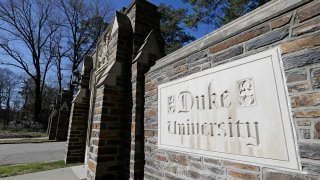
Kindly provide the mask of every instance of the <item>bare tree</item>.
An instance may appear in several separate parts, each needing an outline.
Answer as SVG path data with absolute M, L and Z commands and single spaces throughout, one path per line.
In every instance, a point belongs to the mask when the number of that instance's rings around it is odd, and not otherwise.
M 0 113 L 2 109 L 2 105 L 4 101 L 5 97 L 5 89 L 4 91 L 5 87 L 5 76 L 3 74 L 3 70 L 4 69 L 0 68 Z
M 51 59 L 45 58 L 43 56 L 43 51 L 53 33 L 57 31 L 58 25 L 53 20 L 52 13 L 54 9 L 50 1 L 36 0 L 2 0 L 0 4 L 0 49 L 7 57 L 0 59 L 1 64 L 13 66 L 21 70 L 31 78 L 35 87 L 35 96 L 33 117 L 35 121 L 40 122 L 40 117 L 42 101 L 42 95 L 47 73 L 51 64 Z
M 68 49 L 64 49 L 62 43 L 62 37 L 61 32 L 57 31 L 59 32 L 54 33 L 50 38 L 48 46 L 45 50 L 44 53 L 46 58 L 50 60 L 55 68 L 52 70 L 55 74 L 57 78 L 56 80 L 57 82 L 57 87 L 58 91 L 57 94 L 58 94 L 63 90 L 63 86 L 62 82 L 63 80 L 63 76 L 62 71 L 67 69 L 62 67 L 63 65 L 63 60 L 66 56 L 70 48 Z
M 18 79 L 16 75 L 10 70 L 8 69 L 0 68 L 0 100 L 1 98 L 0 104 L 4 104 L 3 105 L 5 108 L 5 113 L 4 117 L 2 117 L 4 120 L 4 125 L 8 125 L 11 116 L 12 108 L 13 101 L 12 100 L 18 86 Z M 0 110 L 2 109 L 0 106 Z
M 57 6 L 60 10 L 62 16 L 63 22 L 63 28 L 61 29 L 63 33 L 67 43 L 63 44 L 68 46 L 63 48 L 69 51 L 65 54 L 71 63 L 71 73 L 78 69 L 85 55 L 87 55 L 92 52 L 96 45 L 98 39 L 105 29 L 106 27 L 106 22 L 110 21 L 112 13 L 113 12 L 110 3 L 107 1 L 102 2 L 97 0 L 92 3 L 93 4 L 88 4 L 88 1 L 80 0 L 59 0 Z M 73 95 L 74 87 L 70 82 L 70 91 Z M 71 77 L 70 80 L 71 83 Z
M 4 125 L 5 123 L 5 118 L 4 111 L 3 107 L 5 107 L 5 98 L 6 100 L 5 96 L 6 92 L 5 94 L 6 89 L 5 91 L 6 85 L 6 78 L 5 69 L 1 68 L 0 69 L 0 117 L 1 123 L 2 121 Z
M 5 123 L 6 127 L 8 125 L 11 118 L 12 108 L 12 101 L 13 97 L 16 92 L 15 92 L 18 85 L 18 79 L 16 75 L 11 71 L 7 71 L 7 76 L 6 81 L 7 79 L 6 88 L 6 112 Z

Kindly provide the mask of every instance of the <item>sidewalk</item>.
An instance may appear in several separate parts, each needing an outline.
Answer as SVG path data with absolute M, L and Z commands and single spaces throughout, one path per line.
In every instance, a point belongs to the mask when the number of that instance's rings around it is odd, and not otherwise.
M 82 180 L 86 179 L 86 169 L 85 165 L 80 165 L 82 166 L 77 166 L 65 168 L 58 169 L 46 171 L 39 172 L 21 175 L 17 176 L 13 176 L 4 178 L 0 178 L 2 180 L 58 180 L 56 179 L 63 180 Z

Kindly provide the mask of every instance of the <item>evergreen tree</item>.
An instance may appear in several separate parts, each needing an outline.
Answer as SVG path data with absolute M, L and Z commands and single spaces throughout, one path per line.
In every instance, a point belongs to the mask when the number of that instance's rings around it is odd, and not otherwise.
M 161 18 L 161 31 L 166 43 L 165 52 L 166 50 L 166 55 L 180 48 L 187 43 L 195 40 L 195 37 L 186 32 L 186 30 L 197 30 L 199 24 L 205 24 L 212 25 L 212 28 L 215 29 L 224 25 L 264 4 L 271 0 L 182 0 L 182 2 L 190 5 L 193 11 L 189 13 L 187 8 L 175 8 L 171 6 L 161 3 L 159 7 L 159 11 L 162 15 Z
M 187 10 L 183 8 L 180 8 L 176 9 L 171 6 L 166 5 L 162 3 L 161 3 L 158 10 L 161 14 L 161 21 L 160 19 L 161 27 L 161 31 L 163 36 L 166 43 L 166 47 L 165 48 L 166 54 L 168 54 L 182 47 L 184 44 L 189 42 L 195 40 L 195 37 L 188 34 L 185 30 L 185 26 L 184 21 L 187 17 Z
M 213 25 L 215 29 L 216 28 L 224 25 L 239 17 L 270 1 L 271 0 L 182 0 L 182 2 L 191 5 L 193 11 L 186 19 L 185 23 L 191 28 L 197 28 L 198 24 L 201 23 Z

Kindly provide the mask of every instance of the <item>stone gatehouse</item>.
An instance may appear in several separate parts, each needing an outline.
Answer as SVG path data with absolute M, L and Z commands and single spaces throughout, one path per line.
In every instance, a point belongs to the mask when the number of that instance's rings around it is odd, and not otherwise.
M 65 159 L 66 163 L 79 162 L 87 164 L 87 179 L 319 179 L 320 169 L 320 41 L 320 0 L 275 0 L 174 52 L 164 57 L 164 42 L 160 33 L 160 15 L 157 11 L 157 7 L 145 0 L 133 0 L 129 6 L 120 12 L 116 12 L 112 22 L 101 37 L 93 54 L 84 59 L 79 90 L 72 102 Z

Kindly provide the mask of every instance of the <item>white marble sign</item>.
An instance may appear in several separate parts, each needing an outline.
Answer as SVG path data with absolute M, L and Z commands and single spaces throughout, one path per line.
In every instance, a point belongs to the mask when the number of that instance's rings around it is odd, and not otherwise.
M 294 170 L 301 170 L 297 149 L 296 137 L 292 121 L 288 97 L 279 49 L 276 48 L 216 67 L 158 86 L 158 129 L 158 138 L 159 148 L 196 154 L 240 161 L 258 165 L 286 168 Z

